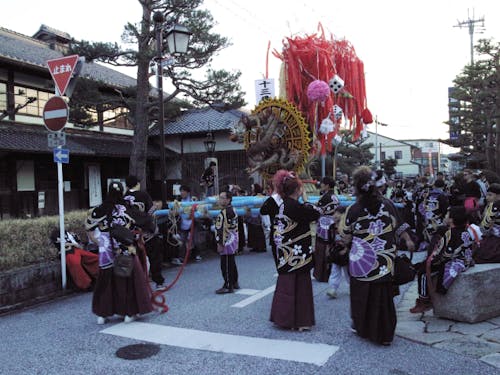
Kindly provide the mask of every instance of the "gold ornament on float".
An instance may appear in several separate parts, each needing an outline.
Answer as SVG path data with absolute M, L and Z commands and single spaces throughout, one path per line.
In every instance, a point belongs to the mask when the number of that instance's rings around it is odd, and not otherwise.
M 243 142 L 247 153 L 248 164 L 247 173 L 259 172 L 266 179 L 271 178 L 277 170 L 282 169 L 292 170 L 298 173 L 302 171 L 310 148 L 310 140 L 306 122 L 302 115 L 294 105 L 286 100 L 274 98 L 261 101 L 249 115 L 242 118 L 234 128 L 230 138 L 234 141 Z

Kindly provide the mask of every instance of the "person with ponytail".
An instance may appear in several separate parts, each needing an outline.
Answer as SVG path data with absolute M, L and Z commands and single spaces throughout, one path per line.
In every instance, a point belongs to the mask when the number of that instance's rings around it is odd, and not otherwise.
M 281 170 L 274 175 L 273 182 L 275 193 L 280 196 L 273 199 L 271 213 L 274 218 L 273 226 L 275 259 L 278 273 L 278 277 L 271 309 L 270 320 L 281 328 L 294 329 L 301 331 L 310 330 L 315 323 L 313 295 L 311 277 L 312 259 L 311 222 L 318 220 L 320 214 L 314 207 L 308 203 L 303 188 L 301 180 L 292 172 Z M 300 196 L 304 199 L 304 203 L 299 203 Z
M 363 166 L 357 168 L 353 174 L 356 202 L 347 209 L 339 227 L 339 233 L 344 243 L 350 248 L 349 257 L 350 289 L 352 328 L 359 336 L 383 345 L 391 345 L 396 325 L 396 313 L 393 299 L 395 290 L 393 282 L 394 264 L 399 239 L 403 238 L 409 251 L 414 251 L 414 245 L 407 232 L 409 225 L 402 222 L 396 208 L 391 201 L 383 197 L 380 191 L 380 179 L 369 167 Z
M 110 229 L 115 226 L 122 226 L 133 231 L 136 227 L 134 220 L 129 212 L 130 207 L 123 197 L 124 190 L 121 183 L 115 181 L 110 183 L 107 196 L 103 204 L 89 210 L 85 226 L 90 239 L 99 246 L 99 271 L 94 291 L 92 303 L 92 311 L 97 317 L 97 324 L 103 324 L 114 315 L 124 316 L 124 322 L 130 322 L 136 319 L 137 314 L 145 314 L 152 311 L 151 292 L 147 275 L 146 262 L 146 256 L 144 247 L 139 245 L 137 240 L 131 245 L 127 245 L 110 236 Z M 113 267 L 115 256 L 123 252 L 132 256 L 133 260 L 132 274 L 128 277 L 122 277 L 114 274 Z

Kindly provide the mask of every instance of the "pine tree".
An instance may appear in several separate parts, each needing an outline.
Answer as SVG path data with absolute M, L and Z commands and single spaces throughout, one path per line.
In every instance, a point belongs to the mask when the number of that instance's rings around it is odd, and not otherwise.
M 125 50 L 116 43 L 78 41 L 74 41 L 71 49 L 67 54 L 78 54 L 85 57 L 87 62 L 96 61 L 107 63 L 116 66 L 137 66 L 136 86 L 108 92 L 102 90 L 102 84 L 81 79 L 72 98 L 72 116 L 81 123 L 89 125 L 95 124 L 89 114 L 93 111 L 106 109 L 125 108 L 129 111 L 127 115 L 134 128 L 134 133 L 128 173 L 138 176 L 142 186 L 145 186 L 147 143 L 150 129 L 157 117 L 158 103 L 151 94 L 150 69 L 156 55 L 155 26 L 153 19 L 154 12 L 160 11 L 165 17 L 165 24 L 183 24 L 192 32 L 188 52 L 184 55 L 176 57 L 173 63 L 164 68 L 163 76 L 169 78 L 174 88 L 164 99 L 166 113 L 165 118 L 174 118 L 180 106 L 198 106 L 224 103 L 225 109 L 238 108 L 245 104 L 239 83 L 240 71 L 213 70 L 210 65 L 213 57 L 220 51 L 230 45 L 228 39 L 212 31 L 215 24 L 210 12 L 201 8 L 203 0 L 139 0 L 142 7 L 141 21 L 137 24 L 128 23 L 122 36 L 124 43 L 131 48 Z M 181 94 L 190 99 L 172 101 Z M 201 74 L 192 74 L 199 71 L 205 71 L 204 78 L 198 78 Z M 163 47 L 164 57 L 169 51 L 165 43 Z

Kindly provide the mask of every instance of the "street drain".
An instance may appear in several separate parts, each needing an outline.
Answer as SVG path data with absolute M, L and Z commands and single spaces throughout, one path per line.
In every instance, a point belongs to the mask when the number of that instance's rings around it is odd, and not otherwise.
M 116 352 L 116 356 L 123 359 L 132 360 L 142 359 L 150 357 L 156 354 L 160 351 L 160 346 L 151 344 L 136 344 L 134 345 L 130 345 L 119 348 Z

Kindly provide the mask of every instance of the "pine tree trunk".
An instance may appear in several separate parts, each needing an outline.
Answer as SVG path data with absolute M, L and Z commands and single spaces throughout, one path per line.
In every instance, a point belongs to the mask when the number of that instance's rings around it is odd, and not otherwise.
M 487 169 L 491 170 L 495 170 L 495 156 L 496 150 L 494 144 L 494 140 L 495 136 L 493 133 L 493 129 L 489 126 L 487 130 L 486 147 L 486 155 Z
M 149 35 L 150 22 L 142 22 L 141 40 L 139 42 L 137 73 L 137 99 L 135 111 L 134 135 L 133 136 L 132 147 L 129 164 L 129 174 L 137 176 L 141 184 L 141 189 L 146 189 L 146 175 L 147 155 L 148 137 L 149 127 L 148 106 L 147 99 L 149 96 L 150 87 L 148 78 L 149 70 L 149 61 L 145 52 L 150 45 L 145 41 L 149 39 Z M 143 4 L 143 20 L 151 20 L 151 11 Z

